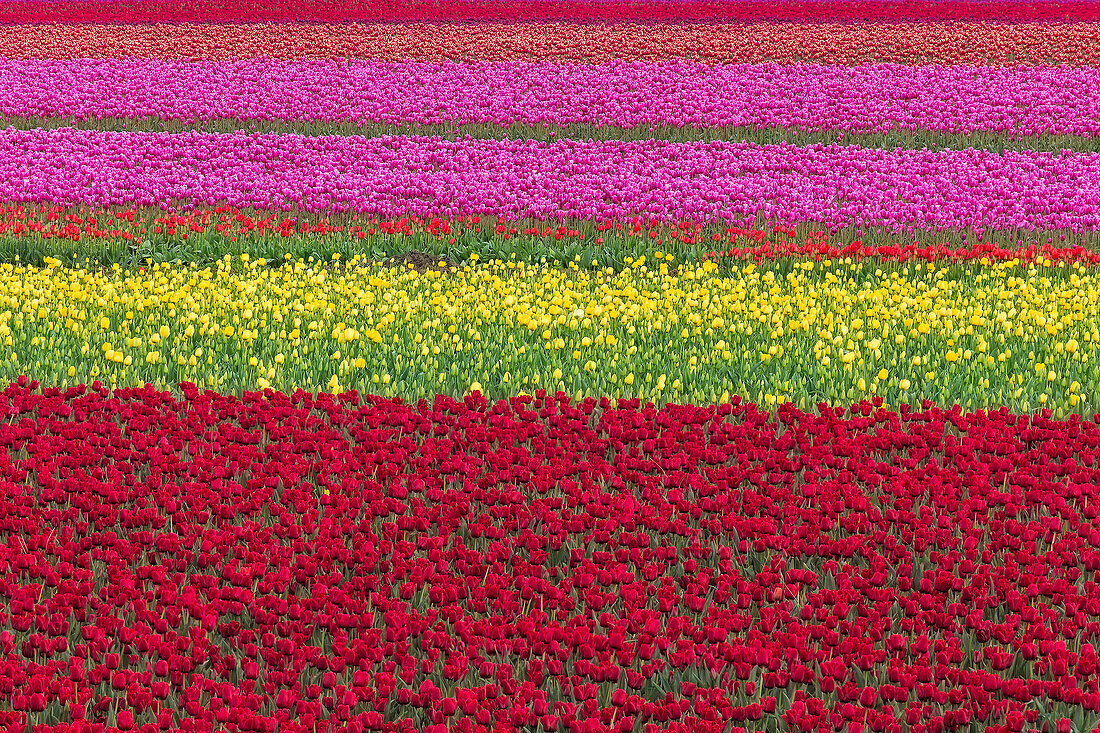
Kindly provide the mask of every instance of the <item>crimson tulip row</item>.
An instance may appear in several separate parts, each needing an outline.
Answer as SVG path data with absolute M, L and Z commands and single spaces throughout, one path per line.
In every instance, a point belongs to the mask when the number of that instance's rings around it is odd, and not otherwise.
M 804 413 L 785 404 L 773 414 L 745 404 L 655 406 L 536 393 L 490 404 L 478 393 L 411 404 L 358 394 L 246 393 L 239 399 L 182 385 L 178 396 L 153 390 L 49 389 L 23 377 L 0 395 L 0 542 L 0 694 L 12 702 L 3 725 L 49 730 L 328 730 L 488 730 L 495 726 L 587 731 L 748 729 L 922 731 L 986 724 L 994 731 L 1068 730 L 1100 712 L 1099 626 L 1098 421 L 903 406 L 893 413 L 868 402 Z
M 380 1 L 350 0 L 285 0 L 276 3 L 257 0 L 214 0 L 182 2 L 171 0 L 90 0 L 66 2 L 51 0 L 25 0 L 0 7 L 0 23 L 143 23 L 295 21 L 324 22 L 436 22 L 451 23 L 580 22 L 591 23 L 776 22 L 802 23 L 827 22 L 942 22 L 947 21 L 1014 22 L 1091 22 L 1100 20 L 1100 2 L 1093 0 L 988 1 L 984 0 L 906 0 L 902 2 L 827 0 L 809 2 L 749 0 L 643 0 L 627 4 L 562 0 L 508 0 L 489 5 L 473 0 L 447 0 L 430 4 L 414 4 L 391 0 Z
M 897 3 L 880 0 L 817 0 L 809 2 L 750 0 L 641 0 L 627 4 L 562 0 L 508 0 L 487 5 L 477 0 L 446 0 L 430 4 L 415 4 L 392 0 L 286 0 L 277 4 L 258 0 L 210 0 L 182 2 L 175 0 L 100 0 L 61 2 L 54 0 L 17 0 L 0 6 L 0 23 L 144 23 L 292 21 L 329 22 L 367 21 L 382 22 L 504 23 L 517 22 L 638 22 L 657 24 L 692 22 L 943 22 L 947 21 L 1012 22 L 1090 22 L 1100 20 L 1100 2 L 1093 0 L 988 1 L 984 0 L 906 0 Z
M 222 18 L 213 23 L 151 24 L 142 25 L 46 24 L 0 26 L 0 58 L 74 59 L 109 58 L 204 59 L 215 61 L 250 58 L 299 59 L 368 58 L 389 61 L 542 61 L 603 63 L 614 60 L 649 61 L 684 58 L 706 63 L 806 62 L 849 65 L 885 62 L 916 65 L 930 63 L 1005 66 L 1028 64 L 1091 66 L 1100 65 L 1100 23 L 869 23 L 681 24 L 643 25 L 635 23 L 581 24 L 575 22 L 440 25 L 415 23 L 407 24 L 227 23 Z

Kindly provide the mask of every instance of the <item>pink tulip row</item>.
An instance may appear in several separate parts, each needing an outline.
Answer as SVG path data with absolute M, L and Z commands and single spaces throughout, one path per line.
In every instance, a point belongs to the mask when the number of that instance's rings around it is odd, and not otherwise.
M 5 730 L 66 731 L 248 731 L 409 730 L 481 732 L 522 729 L 575 732 L 780 730 L 920 733 L 988 725 L 992 731 L 1069 731 L 1072 719 L 1100 713 L 1100 594 L 1092 578 L 1100 564 L 1097 486 L 1100 433 L 1095 421 L 904 406 L 894 413 L 868 403 L 803 413 L 788 404 L 769 414 L 752 405 L 642 405 L 636 400 L 574 402 L 543 392 L 490 404 L 479 394 L 411 403 L 359 395 L 245 393 L 242 400 L 181 385 L 182 397 L 145 389 L 43 389 L 23 378 L 0 393 L 0 515 L 6 519 L 0 565 L 0 720 Z
M 665 221 L 731 221 L 754 215 L 785 223 L 820 221 L 833 228 L 851 226 L 899 231 L 907 224 L 925 229 L 1062 229 L 1078 232 L 1100 230 L 1100 155 L 1015 152 L 882 150 L 840 145 L 756 145 L 745 143 L 672 143 L 658 140 L 589 142 L 395 137 L 312 137 L 288 135 L 125 133 L 62 129 L 8 130 L 0 131 L 0 200 L 69 205 L 214 205 L 323 212 L 355 212 L 382 216 L 491 214 L 509 218 L 625 220 L 638 214 Z
M 70 61 L 0 60 L 0 114 L 78 118 L 158 118 L 162 120 L 252 119 L 269 121 L 422 124 L 587 124 L 629 128 L 641 126 L 742 127 L 782 126 L 808 130 L 883 132 L 893 129 L 958 133 L 992 132 L 1013 135 L 1065 134 L 1100 135 L 1100 70 L 1092 68 L 928 66 L 914 67 L 886 64 L 851 67 L 777 64 L 710 66 L 681 60 L 660 63 L 614 62 L 599 64 L 386 62 L 362 60 L 275 61 L 259 59 L 225 62 L 91 59 Z
M 959 21 L 1042 22 L 1076 22 L 1100 20 L 1100 3 L 1095 0 L 902 0 L 894 3 L 883 0 L 814 0 L 808 3 L 791 0 L 637 0 L 627 3 L 580 0 L 500 0 L 490 3 L 474 0 L 441 0 L 430 3 L 414 3 L 397 0 L 287 0 L 275 4 L 265 0 L 102 0 L 58 2 L 54 0 L 11 0 L 0 5 L 0 24 L 23 23 L 143 23 L 291 21 L 336 22 L 362 21 L 385 22 L 504 23 L 553 21 L 599 23 L 641 22 L 654 24 L 694 22 L 936 22 Z
M 1043 64 L 1100 65 L 1100 23 L 943 23 L 684 24 L 644 25 L 633 23 L 590 25 L 567 23 L 462 24 L 458 25 L 401 24 L 223 23 L 210 24 L 86 25 L 0 25 L 0 57 L 58 59 L 105 58 L 139 58 L 224 60 L 261 57 L 284 59 L 370 58 L 389 61 L 419 60 L 605 62 L 617 59 L 655 61 L 682 57 L 710 64 L 808 61 L 823 64 L 895 63 L 916 65 L 929 63 L 991 65 Z

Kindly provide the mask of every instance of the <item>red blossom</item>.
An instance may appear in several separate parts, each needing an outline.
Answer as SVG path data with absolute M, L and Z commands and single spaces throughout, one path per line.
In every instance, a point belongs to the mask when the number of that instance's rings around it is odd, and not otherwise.
M 869 403 L 804 413 L 788 405 L 769 413 L 752 404 L 655 406 L 635 400 L 574 402 L 545 392 L 490 404 L 480 396 L 409 403 L 367 395 L 251 393 L 229 398 L 181 384 L 182 398 L 150 388 L 108 391 L 100 384 L 57 391 L 23 378 L 2 392 L 0 429 L 0 696 L 11 703 L 0 722 L 8 730 L 59 713 L 99 731 L 111 719 L 119 730 L 493 730 L 540 726 L 549 730 L 721 730 L 731 721 L 753 731 L 782 721 L 793 730 L 942 730 L 981 724 L 1000 730 L 1065 729 L 1074 716 L 1100 711 L 1098 504 L 1100 429 L 1095 420 L 910 406 L 895 413 Z

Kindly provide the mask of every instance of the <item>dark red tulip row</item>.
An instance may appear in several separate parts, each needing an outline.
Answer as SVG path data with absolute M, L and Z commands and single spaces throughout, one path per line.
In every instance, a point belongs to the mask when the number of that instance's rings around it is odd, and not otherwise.
M 1008 0 L 1000 3 L 983 0 L 904 0 L 898 3 L 881 0 L 817 0 L 810 2 L 747 0 L 636 0 L 628 3 L 588 2 L 581 0 L 510 0 L 488 3 L 477 0 L 446 0 L 430 3 L 416 3 L 397 0 L 287 0 L 275 3 L 258 0 L 205 0 L 201 2 L 173 0 L 16 0 L 0 5 L 0 23 L 123 23 L 128 24 L 179 22 L 202 23 L 253 22 L 486 22 L 490 23 L 557 22 L 581 23 L 634 22 L 661 24 L 686 22 L 829 22 L 934 22 L 957 21 L 1004 22 L 1088 22 L 1100 20 L 1100 3 L 1095 0 Z
M 182 398 L 153 390 L 49 389 L 23 378 L 0 394 L 0 722 L 6 730 L 67 731 L 559 730 L 566 731 L 751 730 L 932 732 L 985 724 L 990 731 L 1067 730 L 1100 714 L 1100 590 L 1094 577 L 1100 565 L 1100 430 L 1095 421 L 902 406 L 896 413 L 866 403 L 805 413 L 785 404 L 773 414 L 745 404 L 655 406 L 536 393 L 490 404 L 479 394 L 406 404 L 373 396 L 252 393 L 233 398 L 181 385 Z

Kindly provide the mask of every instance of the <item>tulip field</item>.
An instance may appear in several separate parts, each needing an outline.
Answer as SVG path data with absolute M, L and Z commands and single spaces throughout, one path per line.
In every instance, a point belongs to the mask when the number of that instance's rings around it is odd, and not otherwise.
M 16 733 L 306 732 L 756 733 L 1086 733 L 1100 723 L 1100 0 L 280 0 L 10 0 L 0 11 L 0 730 Z

